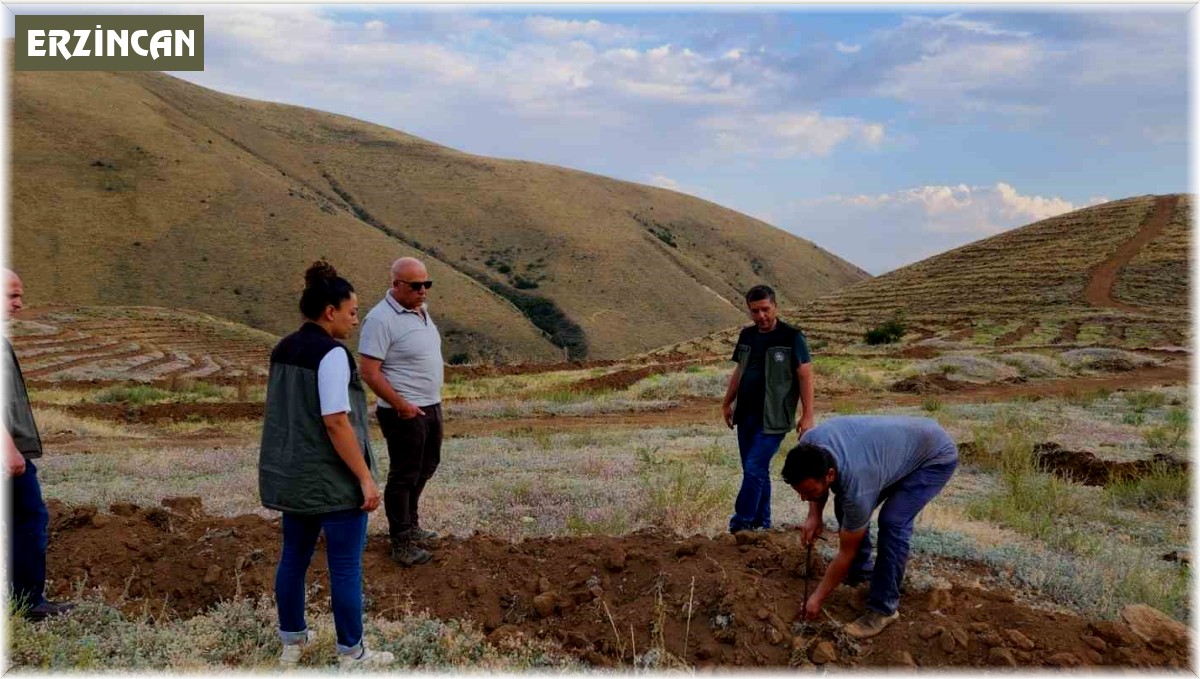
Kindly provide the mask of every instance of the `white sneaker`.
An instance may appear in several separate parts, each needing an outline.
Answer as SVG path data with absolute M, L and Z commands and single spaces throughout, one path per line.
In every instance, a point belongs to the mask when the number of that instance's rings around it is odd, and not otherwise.
M 395 661 L 395 657 L 391 652 L 371 650 L 363 644 L 358 654 L 339 654 L 339 666 L 343 669 L 350 669 L 362 667 L 380 667 L 390 665 Z
M 295 667 L 298 663 L 303 653 L 304 647 L 316 637 L 312 630 L 306 630 L 306 635 L 304 640 L 298 643 L 284 644 L 279 661 L 280 666 L 285 667 Z

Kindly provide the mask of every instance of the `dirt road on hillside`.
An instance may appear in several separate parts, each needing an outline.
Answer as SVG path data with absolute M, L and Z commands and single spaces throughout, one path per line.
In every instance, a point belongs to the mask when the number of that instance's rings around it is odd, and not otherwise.
M 1178 203 L 1178 196 L 1158 197 L 1154 210 L 1131 239 L 1120 246 L 1109 259 L 1102 263 L 1092 271 L 1090 279 L 1085 289 L 1085 299 L 1090 305 L 1117 309 L 1129 312 L 1140 312 L 1139 308 L 1116 300 L 1111 294 L 1120 270 L 1132 260 L 1143 247 L 1159 235 L 1170 221 Z

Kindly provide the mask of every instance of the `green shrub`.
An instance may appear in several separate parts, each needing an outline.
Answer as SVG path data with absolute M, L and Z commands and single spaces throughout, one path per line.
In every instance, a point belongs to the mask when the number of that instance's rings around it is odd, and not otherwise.
M 106 388 L 94 395 L 93 400 L 99 403 L 125 403 L 133 405 L 139 405 L 172 399 L 174 393 L 170 391 L 145 385 L 119 385 Z
M 1148 410 L 1162 407 L 1166 402 L 1166 395 L 1160 392 L 1148 391 L 1138 391 L 1124 394 L 1124 398 L 1127 404 L 1132 408 L 1134 412 L 1143 413 Z
M 575 509 L 566 519 L 565 526 L 568 533 L 579 536 L 584 535 L 622 535 L 628 532 L 630 527 L 629 518 L 625 511 L 619 508 L 612 508 L 583 510 Z
M 906 331 L 906 327 L 900 318 L 893 318 L 867 331 L 864 336 L 864 341 L 869 345 L 875 345 L 895 343 L 902 338 Z
M 639 509 L 640 518 L 651 524 L 669 529 L 681 534 L 693 533 L 706 525 L 714 514 L 723 511 L 733 502 L 733 488 L 732 483 L 710 480 L 703 470 L 679 460 L 670 460 L 657 456 L 657 450 L 638 449 L 637 473 L 642 490 L 642 503 Z
M 1187 410 L 1176 407 L 1167 411 L 1164 424 L 1150 428 L 1143 432 L 1143 438 L 1147 446 L 1155 450 L 1171 449 L 1179 447 L 1188 432 L 1189 419 Z
M 1187 504 L 1190 493 L 1190 474 L 1182 467 L 1160 463 L 1153 466 L 1148 474 L 1140 478 L 1124 480 L 1105 486 L 1105 495 L 1113 503 L 1121 506 L 1145 509 L 1162 509 L 1177 503 Z
M 1108 399 L 1112 392 L 1108 388 L 1102 388 L 1083 390 L 1074 389 L 1067 391 L 1064 395 L 1064 400 L 1071 404 L 1079 407 L 1086 408 L 1092 405 L 1097 401 L 1102 401 Z

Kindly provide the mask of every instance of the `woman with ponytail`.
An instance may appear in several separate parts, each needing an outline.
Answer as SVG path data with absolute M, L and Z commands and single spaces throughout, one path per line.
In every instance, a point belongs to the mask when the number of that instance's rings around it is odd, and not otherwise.
M 375 463 L 368 439 L 366 398 L 353 357 L 340 341 L 348 338 L 358 322 L 357 299 L 353 286 L 325 261 L 317 261 L 305 273 L 306 286 L 298 305 L 306 321 L 299 330 L 281 340 L 271 354 L 259 467 L 259 488 L 263 506 L 282 512 L 283 545 L 274 585 L 283 647 L 280 665 L 296 666 L 305 644 L 314 637 L 305 620 L 305 578 L 319 535 L 324 531 L 339 664 L 345 667 L 389 665 L 394 659 L 392 653 L 369 650 L 363 640 L 362 559 L 366 541 L 367 514 L 380 506 L 380 495 L 374 476 Z

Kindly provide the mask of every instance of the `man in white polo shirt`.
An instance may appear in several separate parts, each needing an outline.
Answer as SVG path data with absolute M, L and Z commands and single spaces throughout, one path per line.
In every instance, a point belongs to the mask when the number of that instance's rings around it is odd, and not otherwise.
M 384 493 L 384 505 L 389 525 L 392 559 L 406 567 L 428 562 L 433 557 L 426 547 L 438 534 L 420 527 L 418 506 L 421 493 L 439 464 L 444 419 L 440 407 L 444 370 L 439 333 L 424 302 L 432 283 L 423 262 L 407 257 L 396 260 L 391 267 L 391 289 L 366 317 L 362 325 L 359 348 L 362 378 L 378 397 L 377 415 L 388 449 L 390 466 Z

